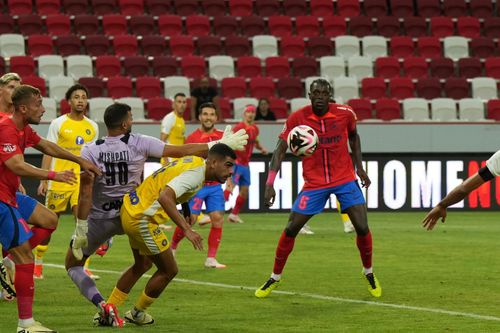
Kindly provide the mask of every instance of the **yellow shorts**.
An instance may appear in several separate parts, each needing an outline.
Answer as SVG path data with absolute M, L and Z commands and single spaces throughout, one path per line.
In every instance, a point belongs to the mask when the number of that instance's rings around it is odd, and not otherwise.
M 159 226 L 150 216 L 144 216 L 140 219 L 138 219 L 131 217 L 127 210 L 122 208 L 121 211 L 121 216 L 122 226 L 129 239 L 129 242 L 132 249 L 138 250 L 141 255 L 154 255 L 159 254 L 167 250 L 170 246 L 168 239 Z
M 70 205 L 70 209 L 78 204 L 79 193 L 79 189 L 78 187 L 71 191 L 58 191 L 48 190 L 46 194 L 46 206 L 51 210 L 56 213 L 65 212 L 69 201 Z

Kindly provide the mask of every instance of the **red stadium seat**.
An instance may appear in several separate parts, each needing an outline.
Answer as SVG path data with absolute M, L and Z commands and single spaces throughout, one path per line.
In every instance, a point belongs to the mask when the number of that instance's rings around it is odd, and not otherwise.
M 261 60 L 257 57 L 251 56 L 241 56 L 236 61 L 236 65 L 238 73 L 238 76 L 247 77 L 252 77 L 261 76 L 262 74 Z
M 415 97 L 414 93 L 415 89 L 414 84 L 410 78 L 404 77 L 393 77 L 389 82 L 389 86 L 390 96 L 399 100 Z
M 85 37 L 85 38 L 83 43 L 87 54 L 93 56 L 99 56 L 104 55 L 109 53 L 110 44 L 109 40 L 106 36 L 102 35 L 89 35 Z
M 284 37 L 292 35 L 292 22 L 290 17 L 288 16 L 272 16 L 268 18 L 268 26 L 270 34 L 277 37 Z
M 15 23 L 13 17 L 10 15 L 4 14 L 0 14 L 0 34 L 4 34 L 11 33 L 14 31 Z
M 278 1 L 260 0 L 256 0 L 255 2 L 256 10 L 259 15 L 263 17 L 267 17 L 280 14 L 280 2 Z
M 55 39 L 54 43 L 57 48 L 57 54 L 62 55 L 60 56 L 66 57 L 69 55 L 73 55 L 82 54 L 81 49 L 81 42 L 80 38 L 74 35 L 70 35 L 66 36 L 59 36 Z
M 215 16 L 213 19 L 213 23 L 214 31 L 215 35 L 220 36 L 230 36 L 237 35 L 239 31 L 238 26 L 238 22 L 235 17 L 229 16 Z
M 182 34 L 182 20 L 180 16 L 164 14 L 158 17 L 158 30 L 161 35 L 166 36 L 177 36 Z
M 469 14 L 466 4 L 466 0 L 443 0 L 443 12 L 445 16 L 452 17 L 459 17 L 468 16 Z
M 412 78 L 420 78 L 428 76 L 428 65 L 425 59 L 426 58 L 418 57 L 408 57 L 403 60 L 403 68 L 406 75 Z
M 373 99 L 381 98 L 386 96 L 386 85 L 383 78 L 375 77 L 368 77 L 361 80 L 361 91 L 362 97 Z
M 319 17 L 329 17 L 334 15 L 334 9 L 333 2 L 329 0 L 311 0 L 309 1 L 311 14 L 312 15 Z
M 349 26 L 350 34 L 358 37 L 362 37 L 370 35 L 373 35 L 373 28 L 371 18 L 366 16 L 358 16 L 354 17 L 351 17 L 350 20 Z
M 36 0 L 36 2 L 37 12 L 41 15 L 46 15 L 59 14 L 61 9 L 61 0 Z
M 414 43 L 412 38 L 407 36 L 395 36 L 390 39 L 390 54 L 394 57 L 403 58 L 414 55 L 415 47 Z
M 406 35 L 413 37 L 417 37 L 424 36 L 427 34 L 427 25 L 424 17 L 413 17 L 409 16 L 411 17 L 405 17 L 403 23 L 406 33 Z
M 191 78 L 195 78 L 200 77 L 206 75 L 207 70 L 204 56 L 185 56 L 181 58 L 181 68 L 183 76 Z
M 138 77 L 145 76 L 149 75 L 149 62 L 147 57 L 134 55 L 135 56 L 128 56 L 124 57 L 123 62 L 124 71 L 128 76 L 133 77 Z
M 27 40 L 28 50 L 28 54 L 35 57 L 43 55 L 53 54 L 53 42 L 51 37 L 46 35 L 30 35 Z
M 490 17 L 484 19 L 484 35 L 487 37 L 494 38 L 498 38 L 499 35 L 500 37 L 500 18 L 498 17 Z
M 107 85 L 108 96 L 115 99 L 117 98 L 128 97 L 132 96 L 133 89 L 132 86 L 132 81 L 129 77 L 117 76 L 112 77 L 108 78 Z
M 99 22 L 97 17 L 93 15 L 89 15 L 83 14 L 85 15 L 75 15 L 73 22 L 74 30 L 76 34 L 81 35 L 95 35 L 99 33 Z
M 399 60 L 395 57 L 380 57 L 375 60 L 375 76 L 380 77 L 386 78 L 390 78 L 400 76 L 400 67 Z
M 244 79 L 239 77 L 234 77 L 236 78 L 226 78 L 222 79 L 221 84 L 222 97 L 235 98 L 242 97 L 246 96 L 246 84 Z
M 197 36 L 205 36 L 210 34 L 210 22 L 208 16 L 194 15 L 186 17 L 186 30 L 188 35 Z
M 413 0 L 391 0 L 391 4 L 392 14 L 393 15 L 397 17 L 405 17 L 403 18 L 409 17 L 414 15 L 414 13 Z
M 17 22 L 18 28 L 20 33 L 25 36 L 35 34 L 39 34 L 43 31 L 43 27 L 44 25 L 40 16 L 36 14 L 31 14 L 33 15 L 23 15 L 18 17 Z
M 179 66 L 178 62 L 175 57 L 165 56 L 155 56 L 152 60 L 151 65 L 153 73 L 156 77 L 161 77 L 174 76 L 178 75 L 178 70 Z
M 427 99 L 431 99 L 435 98 L 442 97 L 442 90 L 440 80 L 436 78 L 423 77 L 418 79 L 416 85 L 416 90 L 419 97 Z
M 425 17 L 430 17 L 441 16 L 441 7 L 440 0 L 420 0 L 416 2 L 417 6 L 418 15 Z
M 277 119 L 285 119 L 288 117 L 289 109 L 287 102 L 283 99 L 274 97 L 270 97 L 269 100 L 270 108 L 273 112 L 275 115 Z
M 69 113 L 70 113 L 71 109 L 69 104 L 67 100 L 66 99 L 62 99 L 60 102 L 60 108 L 59 106 L 60 114 L 63 115 Z
M 227 12 L 226 5 L 224 0 L 203 0 L 205 1 L 201 1 L 202 8 L 205 15 L 213 17 L 224 16 L 228 13 Z
M 457 31 L 459 35 L 470 38 L 476 38 L 480 36 L 481 29 L 479 19 L 474 17 L 461 17 L 457 18 Z
M 219 106 L 221 113 L 223 119 L 233 119 L 234 117 L 233 113 L 232 115 L 232 110 L 231 101 L 229 98 L 221 97 L 219 97 Z
M 473 16 L 479 17 L 480 18 L 484 18 L 493 16 L 494 12 L 493 11 L 493 2 L 490 0 L 474 0 L 469 3 L 471 14 Z
M 378 34 L 385 37 L 391 37 L 396 36 L 401 34 L 401 26 L 398 18 L 393 16 L 379 16 L 377 19 L 377 26 Z
M 138 54 L 138 43 L 136 35 L 118 35 L 113 38 L 112 42 L 115 54 L 119 56 L 133 56 Z
M 287 37 L 283 37 L 281 38 L 280 49 L 280 54 L 283 56 L 292 57 L 296 57 L 303 56 L 305 52 L 305 43 L 303 37 L 291 36 Z
M 136 95 L 141 98 L 146 99 L 157 97 L 162 97 L 161 83 L 160 78 L 154 77 L 142 76 L 144 77 L 137 77 L 135 83 L 136 91 Z
M 104 97 L 105 85 L 102 79 L 97 77 L 83 77 L 78 80 L 78 82 L 86 87 L 89 91 L 90 96 L 93 97 Z
M 247 16 L 241 17 L 240 23 L 242 35 L 250 37 L 257 35 L 261 35 L 265 34 L 265 23 L 262 17 L 253 15 L 249 16 Z
M 360 6 L 359 1 L 351 0 L 337 0 L 337 14 L 342 17 L 350 17 L 350 18 L 359 16 L 360 14 Z
M 32 14 L 33 10 L 33 5 L 31 0 L 8 0 L 8 4 L 9 12 L 12 15 L 28 15 Z
M 485 72 L 486 76 L 492 77 L 496 79 L 500 79 L 500 57 L 491 57 L 486 59 L 484 64 L 485 66 Z
M 27 76 L 34 76 L 35 74 L 35 65 L 34 58 L 31 56 L 14 56 L 10 58 L 10 71 L 18 74 L 22 77 Z
M 317 18 L 313 16 L 297 16 L 295 20 L 295 24 L 296 32 L 297 35 L 307 37 L 316 36 L 320 35 L 320 27 L 319 22 Z
M 134 15 L 143 15 L 144 13 L 144 0 L 119 0 L 119 5 L 121 14 L 129 16 Z
M 96 75 L 100 77 L 108 77 L 119 76 L 121 72 L 121 66 L 119 58 L 117 56 L 109 55 L 104 55 L 96 57 L 95 64 Z
M 367 119 L 371 119 L 372 117 L 372 105 L 369 99 L 361 98 L 357 98 L 355 99 L 351 99 L 347 101 L 347 105 L 351 106 L 356 114 L 356 118 L 360 121 Z
M 191 36 L 172 36 L 170 39 L 170 48 L 172 55 L 183 57 L 184 56 L 188 56 L 193 54 L 194 52 L 194 44 L 193 40 Z
M 469 84 L 465 78 L 460 78 L 452 77 L 445 80 L 444 86 L 444 90 L 446 97 L 457 99 L 467 98 L 470 97 Z
M 125 16 L 118 14 L 112 14 L 108 15 L 103 15 L 102 20 L 103 30 L 104 34 L 113 36 L 127 34 L 128 32 L 127 20 L 126 20 Z
M 94 14 L 99 15 L 103 15 L 115 13 L 119 7 L 118 8 L 117 1 L 115 0 L 90 0 Z
M 148 99 L 146 108 L 148 112 L 148 118 L 159 121 L 163 119 L 165 115 L 172 111 L 172 101 L 168 99 L 161 97 L 156 97 Z
M 477 58 L 462 58 L 458 60 L 458 72 L 460 77 L 468 79 L 483 76 L 483 72 L 481 60 Z
M 245 56 L 251 54 L 251 47 L 248 38 L 244 37 L 236 36 L 226 36 L 225 39 L 225 51 L 226 55 L 234 57 L 238 57 Z
M 471 55 L 481 58 L 485 58 L 496 55 L 495 54 L 495 43 L 493 39 L 492 38 L 484 37 L 480 37 L 472 39 L 471 40 L 469 44 L 469 48 L 471 52 Z
M 452 18 L 448 17 L 432 17 L 430 20 L 430 32 L 432 36 L 440 38 L 454 35 L 454 26 Z
M 255 77 L 251 79 L 249 85 L 250 92 L 250 96 L 260 99 L 261 98 L 267 98 L 274 95 L 276 88 L 272 78 L 264 77 Z
M 293 76 L 306 79 L 305 78 L 319 75 L 318 74 L 318 64 L 315 58 L 309 57 L 295 57 L 292 61 Z
M 129 23 L 131 33 L 135 35 L 142 36 L 152 35 L 155 34 L 155 22 L 153 17 L 148 15 L 138 15 L 134 16 L 130 16 Z
M 47 96 L 47 91 L 45 79 L 42 78 L 38 76 L 33 75 L 29 76 L 23 76 L 19 73 L 22 77 L 23 84 L 34 86 L 40 90 L 42 96 Z
M 500 121 L 500 99 L 491 99 L 493 100 L 488 100 L 487 105 L 487 118 L 489 119 L 493 119 L 497 121 Z
M 439 38 L 435 37 L 429 37 L 426 36 L 418 38 L 417 43 L 417 52 L 421 57 L 430 58 L 442 57 L 442 47 Z
M 320 58 L 318 57 L 327 56 L 334 54 L 333 50 L 333 46 L 331 41 L 330 38 L 326 37 L 310 37 L 306 43 L 307 47 L 310 56 Z
M 307 4 L 305 0 L 282 0 L 283 10 L 285 15 L 293 17 L 296 17 L 300 15 L 304 15 L 307 11 Z
M 295 77 L 286 77 L 278 80 L 277 87 L 278 92 L 279 96 L 286 99 L 290 99 L 298 97 L 304 97 L 304 86 L 300 79 Z
M 252 0 L 229 0 L 230 15 L 235 16 L 248 16 L 253 15 L 253 5 Z
M 142 38 L 140 42 L 141 46 L 142 46 L 143 54 L 147 56 L 159 56 L 165 54 L 166 48 L 166 42 L 164 37 L 163 36 L 153 35 L 144 35 L 146 36 L 142 36 Z
M 145 4 L 150 15 L 157 16 L 158 16 L 172 12 L 173 14 L 173 6 L 170 0 L 145 0 Z
M 364 10 L 365 14 L 369 17 L 373 17 L 377 18 L 382 17 L 388 15 L 387 1 L 381 0 L 364 0 L 363 3 Z
M 47 16 L 45 21 L 47 29 L 48 34 L 57 36 L 62 35 L 67 35 L 71 34 L 71 22 L 69 16 L 62 14 L 51 15 Z
M 325 20 L 323 20 L 322 24 L 324 35 L 328 37 L 334 37 L 344 35 L 348 34 L 347 33 L 347 26 L 344 17 L 332 16 Z
M 381 98 L 376 101 L 375 106 L 375 111 L 377 119 L 388 121 L 401 118 L 401 114 L 400 105 L 398 101 L 393 99 L 385 98 Z
M 196 15 L 199 11 L 198 5 L 198 1 L 194 0 L 173 0 L 173 4 L 175 8 L 177 15 L 184 16 Z
M 64 12 L 70 15 L 78 15 L 87 13 L 87 12 L 89 8 L 89 4 L 88 0 L 62 0 L 62 5 Z
M 221 54 L 222 46 L 222 42 L 220 37 L 216 36 L 200 36 L 197 41 L 197 45 L 199 52 L 199 54 L 201 54 L 206 57 L 217 55 Z
M 280 78 L 290 76 L 290 65 L 287 57 L 276 56 L 274 57 L 267 57 L 265 60 L 266 71 L 266 75 L 275 78 Z
M 431 76 L 441 78 L 447 78 L 455 75 L 455 71 L 454 64 L 453 60 L 449 58 L 434 58 L 430 63 L 430 68 Z

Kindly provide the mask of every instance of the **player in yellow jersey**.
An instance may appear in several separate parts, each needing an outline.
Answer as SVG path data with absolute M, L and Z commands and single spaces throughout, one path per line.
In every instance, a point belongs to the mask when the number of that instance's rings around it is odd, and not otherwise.
M 123 304 L 132 288 L 142 275 L 151 268 L 153 262 L 158 269 L 149 280 L 135 304 L 134 308 L 125 314 L 125 318 L 130 322 L 140 325 L 152 324 L 155 320 L 144 311 L 158 298 L 164 289 L 177 273 L 178 269 L 168 239 L 158 226 L 163 223 L 169 218 L 182 230 L 198 251 L 203 249 L 201 236 L 191 229 L 191 217 L 186 204 L 191 197 L 202 188 L 205 181 L 211 181 L 223 183 L 232 175 L 236 156 L 235 152 L 227 145 L 219 143 L 212 146 L 206 160 L 199 157 L 191 156 L 178 159 L 159 169 L 133 191 L 125 195 L 120 213 L 123 230 L 127 234 L 134 258 L 134 264 L 123 273 L 107 302 L 112 304 L 119 305 Z M 183 204 L 184 218 L 177 209 L 176 204 Z
M 60 116 L 52 121 L 49 127 L 47 139 L 68 150 L 79 157 L 81 150 L 85 143 L 94 142 L 98 136 L 98 127 L 96 123 L 84 115 L 87 110 L 89 94 L 87 88 L 79 83 L 69 88 L 65 96 L 69 103 L 71 111 L 68 114 Z M 38 194 L 46 196 L 46 206 L 58 215 L 65 212 L 69 203 L 74 216 L 76 216 L 79 190 L 79 179 L 80 167 L 75 163 L 66 160 L 58 159 L 45 155 L 42 161 L 42 168 L 58 171 L 73 169 L 77 177 L 77 182 L 74 184 L 70 184 L 48 181 L 41 181 L 38 189 Z M 43 278 L 43 257 L 48 248 L 50 237 L 36 247 L 35 256 L 35 265 L 34 276 L 39 279 Z M 93 274 L 88 270 L 90 276 Z
M 161 123 L 161 129 L 160 140 L 169 144 L 176 145 L 180 145 L 184 144 L 186 128 L 185 123 L 183 116 L 187 105 L 186 96 L 184 93 L 177 93 L 174 97 L 173 110 L 168 114 L 164 117 Z M 161 163 L 163 166 L 167 162 L 165 158 L 161 158 Z

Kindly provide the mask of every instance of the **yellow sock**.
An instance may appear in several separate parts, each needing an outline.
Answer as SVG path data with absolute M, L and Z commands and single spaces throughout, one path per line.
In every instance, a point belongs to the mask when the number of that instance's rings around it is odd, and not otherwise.
M 38 261 L 42 261 L 44 256 L 48 249 L 48 245 L 38 245 L 36 248 L 35 255 L 35 259 Z
M 157 298 L 152 298 L 146 295 L 144 289 L 136 302 L 135 307 L 136 309 L 140 311 L 144 311 L 152 305 L 152 304 L 156 299 Z
M 350 222 L 350 219 L 348 215 L 346 214 L 340 214 L 342 222 L 345 223 Z
M 120 290 L 116 287 L 115 286 L 110 296 L 107 301 L 107 303 L 110 303 L 115 305 L 116 306 L 120 306 L 124 304 L 128 297 L 128 294 L 125 293 Z
M 90 257 L 88 257 L 84 264 L 84 269 L 88 269 L 89 267 L 90 261 Z

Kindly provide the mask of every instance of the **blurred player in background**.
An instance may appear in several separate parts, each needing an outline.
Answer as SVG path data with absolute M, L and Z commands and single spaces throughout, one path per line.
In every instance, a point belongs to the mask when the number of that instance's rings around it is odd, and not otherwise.
M 164 117 L 161 123 L 161 129 L 160 140 L 168 144 L 175 145 L 180 145 L 184 144 L 185 140 L 185 135 L 186 129 L 185 122 L 183 116 L 187 106 L 186 95 L 183 93 L 177 93 L 174 97 L 173 106 L 173 110 L 168 114 Z M 167 162 L 163 157 L 161 161 L 162 166 Z
M 88 101 L 89 95 L 86 87 L 76 83 L 67 90 L 65 97 L 69 104 L 70 108 L 70 112 L 51 121 L 48 131 L 47 140 L 55 143 L 59 146 L 71 151 L 75 155 L 80 156 L 81 150 L 84 144 L 94 142 L 98 137 L 98 124 L 85 116 L 88 106 Z M 68 184 L 42 180 L 38 188 L 38 194 L 46 197 L 46 206 L 59 216 L 67 210 L 68 203 L 76 220 L 79 189 L 80 169 L 78 165 L 70 161 L 59 159 L 55 159 L 45 154 L 42 161 L 42 168 L 57 171 L 73 169 L 77 176 L 77 181 L 73 184 Z M 36 247 L 35 256 L 35 278 L 39 279 L 43 279 L 43 257 L 48 249 L 48 245 L 50 241 L 50 237 Z M 92 274 L 88 267 L 88 261 L 87 264 L 87 273 L 96 280 L 100 277 Z

